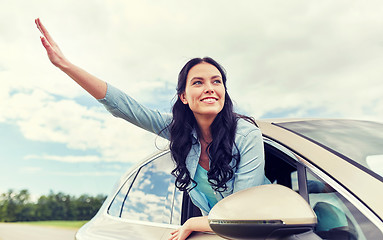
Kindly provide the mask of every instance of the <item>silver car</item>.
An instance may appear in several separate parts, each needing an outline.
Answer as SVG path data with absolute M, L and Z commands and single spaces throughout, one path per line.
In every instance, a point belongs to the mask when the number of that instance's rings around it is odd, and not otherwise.
M 215 233 L 194 233 L 187 239 L 334 239 L 338 240 L 349 239 L 354 240 L 365 239 L 372 240 L 383 239 L 383 123 L 351 120 L 319 119 L 309 119 L 288 120 L 261 120 L 256 122 L 263 132 L 266 163 L 265 169 L 266 175 L 273 184 L 255 187 L 235 193 L 216 204 L 209 214 L 209 223 Z M 116 185 L 112 194 L 108 197 L 95 217 L 76 233 L 76 240 L 119 239 L 168 239 L 170 232 L 177 228 L 190 217 L 199 216 L 200 212 L 191 202 L 187 194 L 179 191 L 175 188 L 174 179 L 170 173 L 174 167 L 169 151 L 161 151 L 138 164 L 126 173 Z

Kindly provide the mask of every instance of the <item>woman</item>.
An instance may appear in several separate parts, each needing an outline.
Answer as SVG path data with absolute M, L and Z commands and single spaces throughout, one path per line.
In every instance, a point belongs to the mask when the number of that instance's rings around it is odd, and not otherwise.
M 189 61 L 182 69 L 179 75 L 177 89 L 178 98 L 172 109 L 172 114 L 166 114 L 146 108 L 124 93 L 69 62 L 62 53 L 39 19 L 35 19 L 36 24 L 43 35 L 41 40 L 51 62 L 74 80 L 100 102 L 115 116 L 120 117 L 138 126 L 170 140 L 170 150 L 177 167 L 171 172 L 176 178 L 176 185 L 180 190 L 188 192 L 193 203 L 200 208 L 203 216 L 188 219 L 181 228 L 173 232 L 169 239 L 185 240 L 193 231 L 212 231 L 208 224 L 207 215 L 212 207 L 221 199 L 237 191 L 262 184 L 269 183 L 264 174 L 264 157 L 262 136 L 254 121 L 250 118 L 234 113 L 232 103 L 226 88 L 226 75 L 222 67 L 211 58 L 196 58 Z

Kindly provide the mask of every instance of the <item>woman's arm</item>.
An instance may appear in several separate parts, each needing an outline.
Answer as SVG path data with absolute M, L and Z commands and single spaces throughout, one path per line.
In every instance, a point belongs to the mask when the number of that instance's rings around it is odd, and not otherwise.
M 254 127 L 254 129 L 246 134 L 239 137 L 238 148 L 240 155 L 240 162 L 238 167 L 235 173 L 234 180 L 233 193 L 241 190 L 260 185 L 265 184 L 265 174 L 264 169 L 265 165 L 264 146 L 262 136 L 260 130 Z
M 38 29 L 39 29 L 43 36 L 40 37 L 43 45 L 47 52 L 48 56 L 50 60 L 54 65 L 60 69 L 70 77 L 94 97 L 97 99 L 101 99 L 105 97 L 107 89 L 106 83 L 82 69 L 68 61 L 65 57 L 61 51 L 58 46 L 52 38 L 47 30 L 38 17 L 35 21 Z
M 185 240 L 193 231 L 208 232 L 212 232 L 212 230 L 208 222 L 208 218 L 207 216 L 204 216 L 200 217 L 194 217 L 187 220 L 182 226 L 182 227 L 176 230 L 171 233 L 173 235 L 168 239 L 171 240 Z
M 114 116 L 122 118 L 144 129 L 157 134 L 161 133 L 161 137 L 168 138 L 168 131 L 163 131 L 170 122 L 172 117 L 167 114 L 163 114 L 157 111 L 146 108 L 137 102 L 132 98 L 119 90 L 109 85 L 109 86 L 103 81 L 92 75 L 68 61 L 50 35 L 42 23 L 40 19 L 36 19 L 35 22 L 38 28 L 43 35 L 41 38 L 42 43 L 46 50 L 49 58 L 51 62 L 69 76 L 94 97 L 100 101 Z

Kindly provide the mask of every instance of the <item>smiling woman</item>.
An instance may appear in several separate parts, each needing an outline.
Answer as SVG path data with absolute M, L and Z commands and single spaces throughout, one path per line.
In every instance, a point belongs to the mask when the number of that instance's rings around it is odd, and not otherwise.
M 172 172 L 175 177 L 175 184 L 177 188 L 188 193 L 192 201 L 201 211 L 203 216 L 188 219 L 181 228 L 173 232 L 169 239 L 185 239 L 194 231 L 211 231 L 206 216 L 214 205 L 223 198 L 235 192 L 258 185 L 269 183 L 264 173 L 264 167 L 265 163 L 262 136 L 253 119 L 238 114 L 233 111 L 233 104 L 226 88 L 226 74 L 222 66 L 210 57 L 194 58 L 187 62 L 178 75 L 177 93 L 178 97 L 172 109 L 172 114 L 152 110 L 145 107 L 123 92 L 90 74 L 67 60 L 40 20 L 36 19 L 36 24 L 42 35 L 41 40 L 51 62 L 70 77 L 106 107 L 114 116 L 122 118 L 137 126 L 170 140 L 170 148 L 172 157 L 176 165 Z

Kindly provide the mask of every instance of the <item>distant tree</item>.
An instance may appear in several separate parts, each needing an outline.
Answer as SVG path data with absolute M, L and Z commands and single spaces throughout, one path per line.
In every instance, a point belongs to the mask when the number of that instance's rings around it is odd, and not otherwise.
M 85 194 L 86 195 L 81 195 L 77 200 L 76 198 L 74 205 L 76 210 L 76 214 L 77 220 L 84 220 L 91 219 L 97 212 L 106 198 L 105 196 L 99 195 L 95 197 L 90 196 Z
M 2 211 L 3 215 L 2 218 L 4 222 L 11 222 L 16 221 L 16 216 L 17 206 L 15 200 L 15 194 L 11 188 L 7 193 L 3 193 L 1 196 L 2 200 L 2 207 L 3 207 Z
M 0 221 L 8 222 L 21 221 L 28 221 L 33 220 L 35 206 L 30 202 L 30 193 L 25 188 L 18 193 L 16 193 L 11 189 L 6 193 L 1 194 L 0 201 Z
M 41 220 L 53 220 L 54 203 L 53 200 L 50 195 L 48 196 L 42 195 L 38 200 L 36 205 L 36 214 L 38 219 Z
M 10 202 L 10 200 L 9 195 L 12 194 L 12 190 L 10 190 L 6 193 L 2 193 L 0 196 L 0 221 L 5 222 L 9 221 L 11 217 L 10 218 L 9 210 L 10 208 L 11 210 L 12 206 L 9 208 Z
M 5 222 L 47 220 L 90 220 L 97 212 L 106 198 L 106 196 L 100 195 L 95 197 L 84 194 L 77 198 L 60 192 L 56 194 L 51 190 L 48 196 L 41 195 L 36 204 L 30 201 L 30 193 L 25 189 L 24 189 L 17 193 L 12 190 L 8 190 L 8 192 L 0 194 L 0 221 Z
M 26 203 L 19 208 L 21 209 L 17 212 L 16 221 L 35 221 L 39 220 L 36 215 L 36 204 L 32 203 Z

